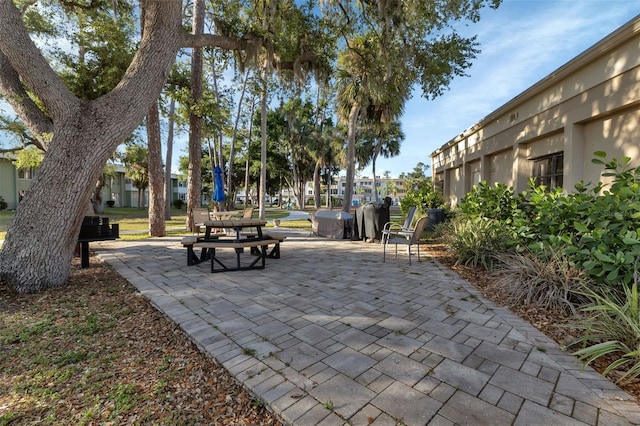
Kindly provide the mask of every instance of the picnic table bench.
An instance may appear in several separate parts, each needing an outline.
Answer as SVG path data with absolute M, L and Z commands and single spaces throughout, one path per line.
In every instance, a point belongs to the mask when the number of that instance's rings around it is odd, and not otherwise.
M 204 237 L 196 236 L 182 238 L 182 245 L 187 248 L 187 262 L 189 266 L 211 258 L 211 272 L 253 269 L 264 269 L 266 257 L 275 258 L 280 258 L 280 244 L 285 238 L 263 235 L 262 228 L 267 222 L 247 218 L 238 220 L 213 220 L 205 222 L 206 230 Z M 230 267 L 224 264 L 216 254 L 215 250 L 221 248 L 233 248 L 236 253 L 236 267 Z M 247 266 L 241 266 L 240 255 L 246 248 L 250 248 L 252 254 L 259 256 Z M 235 233 L 235 238 L 219 238 L 220 234 L 214 233 L 218 229 L 232 229 Z M 254 229 L 255 233 L 248 236 L 242 232 L 248 228 Z M 200 259 L 195 255 L 195 248 L 202 248 Z M 274 245 L 272 250 L 268 253 L 268 245 Z M 217 263 L 222 269 L 214 268 Z
M 280 240 L 260 238 L 240 240 L 222 239 L 207 241 L 198 241 L 192 244 L 196 247 L 209 249 L 211 262 L 211 272 L 222 272 L 240 270 L 261 269 L 265 268 L 268 246 L 271 244 L 279 244 Z M 216 249 L 233 248 L 236 254 L 236 267 L 226 266 L 216 255 Z M 247 265 L 241 265 L 241 254 L 245 248 L 251 248 L 252 252 L 256 251 L 259 255 Z M 218 264 L 221 268 L 216 269 L 214 265 Z

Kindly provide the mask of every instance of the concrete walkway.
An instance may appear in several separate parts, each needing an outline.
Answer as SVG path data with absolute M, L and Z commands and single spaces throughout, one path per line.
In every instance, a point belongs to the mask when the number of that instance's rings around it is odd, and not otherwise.
M 576 360 L 524 320 L 482 298 L 471 285 L 431 258 L 409 266 L 405 253 L 383 263 L 379 244 L 329 240 L 291 231 L 282 246 L 282 259 L 268 259 L 266 270 L 210 274 L 208 263 L 187 267 L 186 251 L 176 238 L 107 242 L 92 246 L 158 308 L 185 330 L 203 351 L 212 356 L 291 425 L 617 425 L 640 424 L 640 406 L 637 401 L 591 369 L 582 370 Z

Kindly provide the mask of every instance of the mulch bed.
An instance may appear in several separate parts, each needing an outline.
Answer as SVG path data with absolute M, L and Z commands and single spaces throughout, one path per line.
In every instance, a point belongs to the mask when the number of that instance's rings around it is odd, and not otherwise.
M 222 367 L 198 350 L 179 327 L 158 311 L 124 279 L 108 266 L 92 256 L 90 268 L 82 269 L 74 264 L 70 281 L 63 287 L 29 295 L 19 295 L 0 283 L 0 323 L 11 322 L 3 326 L 25 329 L 18 335 L 0 333 L 0 424 L 20 425 L 43 424 L 115 424 L 282 425 L 281 421 L 266 409 L 265 404 L 249 393 Z M 22 353 L 45 354 L 42 360 L 33 360 L 39 356 L 20 357 Z M 52 375 L 45 384 L 37 376 Z M 37 330 L 40 335 L 32 335 L 27 330 Z

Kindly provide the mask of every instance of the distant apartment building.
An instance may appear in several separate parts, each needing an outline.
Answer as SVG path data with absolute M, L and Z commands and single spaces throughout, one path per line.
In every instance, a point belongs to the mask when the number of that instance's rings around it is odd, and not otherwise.
M 403 180 L 398 178 L 392 178 L 376 177 L 376 184 L 380 201 L 388 196 L 392 199 L 394 204 L 398 205 L 404 197 L 405 194 L 403 184 Z M 367 203 L 376 201 L 375 196 L 373 178 L 365 177 L 360 178 L 355 178 L 352 189 L 352 206 L 358 206 Z M 346 183 L 346 177 L 341 176 L 332 181 L 330 192 L 332 197 L 342 200 L 347 192 Z M 307 200 L 312 199 L 314 195 L 313 182 L 307 182 L 305 189 L 305 196 Z M 326 197 L 326 190 L 321 196 Z
M 434 183 L 441 188 L 451 206 L 455 206 L 473 186 L 481 181 L 506 184 L 518 192 L 526 189 L 530 178 L 549 187 L 562 187 L 569 193 L 579 181 L 594 182 L 601 180 L 602 167 L 591 163 L 595 151 L 605 151 L 609 158 L 631 157 L 633 167 L 640 166 L 640 15 L 614 32 L 454 138 L 431 154 Z
M 20 194 L 28 192 L 33 176 L 37 171 L 33 169 L 17 170 L 10 154 L 0 154 L 0 194 L 8 205 L 8 209 L 15 209 L 20 199 Z M 126 176 L 123 166 L 116 166 L 114 175 L 106 178 L 105 185 L 102 190 L 102 197 L 105 207 L 111 199 L 116 207 L 139 207 L 138 190 Z M 171 203 L 178 198 L 186 202 L 187 183 L 179 179 L 178 175 L 172 175 L 171 184 Z M 148 187 L 141 198 L 143 207 L 148 207 Z

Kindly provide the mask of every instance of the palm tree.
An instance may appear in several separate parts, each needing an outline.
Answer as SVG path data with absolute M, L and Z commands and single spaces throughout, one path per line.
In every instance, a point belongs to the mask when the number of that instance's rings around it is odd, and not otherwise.
M 359 164 L 365 168 L 370 162 L 372 165 L 373 181 L 375 202 L 379 202 L 379 195 L 377 186 L 376 169 L 376 160 L 381 154 L 385 159 L 399 155 L 401 142 L 404 138 L 399 121 L 394 121 L 390 123 L 376 122 L 371 123 L 369 127 L 363 136 L 362 151 Z

